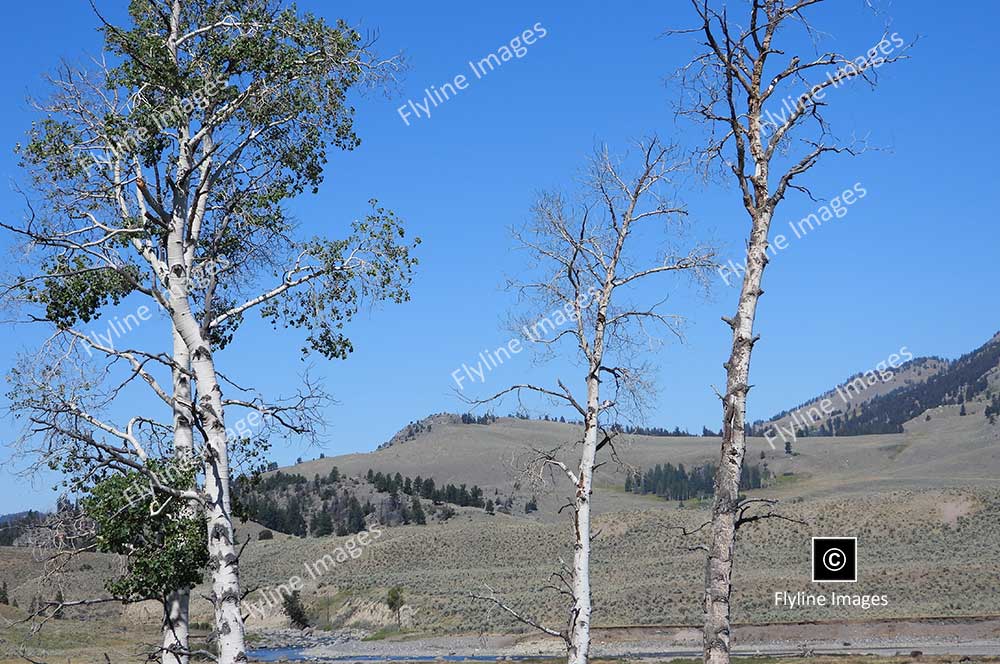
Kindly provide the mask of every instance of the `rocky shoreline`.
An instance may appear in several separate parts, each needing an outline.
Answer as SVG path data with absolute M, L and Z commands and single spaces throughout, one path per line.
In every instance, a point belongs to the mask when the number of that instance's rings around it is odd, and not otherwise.
M 287 628 L 283 629 L 269 629 L 255 630 L 247 635 L 251 650 L 298 648 L 333 648 L 355 641 L 361 641 L 368 636 L 369 632 L 359 629 L 344 629 L 331 631 L 315 630 L 308 628 L 304 630 Z
M 965 656 L 1000 656 L 1000 641 L 995 630 L 1000 629 L 1000 618 L 962 621 L 909 621 L 889 626 L 879 623 L 850 623 L 742 626 L 737 629 L 740 639 L 734 651 L 746 655 L 872 654 L 890 655 L 916 652 Z M 365 640 L 369 633 L 358 628 L 330 632 L 286 629 L 272 629 L 253 633 L 253 650 L 270 649 L 272 657 L 261 656 L 259 661 L 374 662 L 400 660 L 441 661 L 484 660 L 507 661 L 531 658 L 561 658 L 565 656 L 564 646 L 559 639 L 534 634 L 502 635 L 393 636 L 383 639 Z M 591 653 L 596 657 L 665 660 L 677 657 L 700 657 L 700 631 L 691 627 L 595 630 Z M 295 653 L 281 652 L 291 648 Z

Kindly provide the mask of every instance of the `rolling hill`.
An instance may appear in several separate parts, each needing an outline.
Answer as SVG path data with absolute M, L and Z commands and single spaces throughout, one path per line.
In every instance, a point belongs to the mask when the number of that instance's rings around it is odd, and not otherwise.
M 895 433 L 799 437 L 790 452 L 760 436 L 748 439 L 748 463 L 767 467 L 774 479 L 749 495 L 780 500 L 780 512 L 796 521 L 768 521 L 741 533 L 736 578 L 736 621 L 749 622 L 991 614 L 1000 600 L 1000 530 L 1000 427 L 986 416 L 996 384 L 997 338 L 959 360 L 913 359 L 894 374 L 893 382 L 855 405 L 869 419 L 912 412 Z M 490 514 L 481 505 L 448 504 L 445 494 L 417 498 L 428 512 L 448 506 L 447 518 L 428 518 L 426 526 L 391 515 L 378 537 L 359 546 L 355 535 L 294 536 L 275 532 L 273 539 L 260 539 L 261 524 L 246 523 L 239 530 L 247 542 L 240 565 L 252 599 L 298 577 L 308 611 L 318 626 L 359 626 L 375 630 L 396 620 L 384 605 L 387 588 L 401 585 L 407 606 L 406 625 L 419 632 L 519 631 L 520 627 L 469 596 L 489 584 L 514 606 L 527 607 L 539 618 L 558 625 L 565 611 L 560 595 L 544 589 L 569 552 L 569 514 L 560 510 L 572 490 L 564 478 L 531 465 L 537 450 L 561 449 L 561 458 L 571 460 L 579 427 L 571 423 L 491 417 L 477 423 L 457 415 L 437 414 L 411 424 L 376 451 L 307 460 L 281 470 L 276 504 L 298 495 L 310 519 L 319 510 L 341 509 L 340 495 L 374 505 L 406 491 L 393 482 L 376 485 L 368 476 L 433 479 L 435 487 L 478 487 L 481 498 L 503 507 Z M 617 455 L 600 468 L 595 487 L 595 625 L 696 624 L 699 614 L 703 558 L 694 548 L 701 536 L 684 537 L 709 517 L 707 500 L 676 501 L 624 491 L 627 475 L 663 464 L 693 468 L 716 460 L 719 443 L 715 437 L 622 435 L 616 445 Z M 808 609 L 791 614 L 773 604 L 773 591 L 816 590 L 809 581 L 809 538 L 819 535 L 856 536 L 862 553 L 856 592 L 887 594 L 890 604 L 864 611 Z M 58 581 L 44 576 L 44 566 L 23 549 L 0 546 L 0 575 L 22 607 L 35 596 L 52 596 L 56 582 L 70 594 L 99 593 L 102 580 L 115 571 L 114 558 L 92 553 Z M 122 612 L 130 623 L 155 623 L 159 614 L 155 605 L 103 609 Z M 280 608 L 248 618 L 250 630 L 286 624 Z M 212 615 L 206 587 L 195 590 L 194 621 L 207 623 Z M 347 547 L 361 552 L 315 575 L 320 560 Z
M 946 406 L 967 404 L 985 416 L 1000 414 L 1000 332 L 980 347 L 954 360 L 947 360 L 937 357 L 914 358 L 904 347 L 882 364 L 866 372 L 855 374 L 836 387 L 791 409 L 782 412 L 765 421 L 754 422 L 750 431 L 756 436 L 785 431 L 796 437 L 815 435 L 842 436 L 903 432 L 903 424 L 930 409 Z

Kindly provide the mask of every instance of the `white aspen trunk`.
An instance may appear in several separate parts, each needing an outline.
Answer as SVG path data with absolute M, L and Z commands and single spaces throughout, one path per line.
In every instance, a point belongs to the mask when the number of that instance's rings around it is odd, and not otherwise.
M 167 596 L 164 606 L 163 637 L 163 664 L 189 664 L 189 657 L 186 653 L 190 651 L 189 626 L 190 588 L 179 588 Z M 191 381 L 185 373 L 175 368 L 173 372 L 173 394 L 174 400 L 173 415 L 175 456 L 181 463 L 193 463 L 193 428 L 189 406 L 192 398 Z M 173 361 L 179 368 L 190 369 L 190 353 L 182 337 L 174 330 L 173 335 Z
M 175 216 L 167 246 L 171 316 L 174 329 L 182 338 L 190 353 L 191 367 L 197 385 L 199 417 L 206 436 L 204 463 L 209 566 L 212 577 L 212 592 L 218 648 L 218 664 L 233 664 L 247 661 L 244 628 L 240 607 L 239 559 L 231 511 L 228 453 L 222 397 L 211 350 L 192 311 L 187 296 L 187 288 L 190 265 L 185 261 L 184 218 Z M 175 201 L 177 210 L 187 210 L 186 200 Z M 189 163 L 188 155 L 181 154 L 181 163 Z
M 764 267 L 766 263 L 767 240 L 772 212 L 767 206 L 761 206 L 755 214 L 749 242 L 746 271 L 741 288 L 736 315 L 732 320 L 733 341 L 730 356 L 725 366 L 727 370 L 727 389 L 724 400 L 723 436 L 719 466 L 716 476 L 709 548 L 706 564 L 704 607 L 705 626 L 703 650 L 705 664 L 729 664 L 731 643 L 731 597 L 740 477 L 746 451 L 745 420 L 751 354 L 754 343 L 753 326 Z
M 211 352 L 203 340 L 193 317 L 188 312 L 175 315 L 179 329 L 192 351 L 192 369 L 198 385 L 198 407 L 207 436 L 205 456 L 205 492 L 208 500 L 207 515 L 209 566 L 212 576 L 212 599 L 214 606 L 219 655 L 218 664 L 246 662 L 244 625 L 240 609 L 239 559 L 231 510 L 228 452 L 221 393 Z
M 163 664 L 188 664 L 189 656 L 185 653 L 189 652 L 189 616 L 190 590 L 185 588 L 176 590 L 167 597 L 164 606 L 163 643 L 163 655 L 162 660 Z
M 587 411 L 578 480 L 574 499 L 575 535 L 572 587 L 575 600 L 572 615 L 568 664 L 586 664 L 589 660 L 592 602 L 590 576 L 591 538 L 591 503 L 594 468 L 598 443 L 598 420 L 599 386 L 595 369 L 588 378 Z

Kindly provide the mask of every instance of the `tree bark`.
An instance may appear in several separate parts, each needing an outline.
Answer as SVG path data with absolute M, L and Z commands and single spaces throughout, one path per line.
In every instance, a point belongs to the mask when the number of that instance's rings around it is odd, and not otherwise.
M 167 246 L 170 311 L 174 330 L 180 336 L 190 353 L 191 367 L 197 385 L 197 406 L 201 428 L 205 437 L 204 465 L 209 567 L 212 577 L 212 590 L 218 646 L 218 664 L 233 664 L 247 661 L 243 620 L 240 608 L 239 558 L 232 519 L 228 454 L 222 395 L 211 350 L 193 313 L 188 298 L 189 264 L 185 257 L 184 219 L 175 216 Z M 187 201 L 181 195 L 176 202 L 177 210 L 187 210 Z M 190 163 L 183 150 L 180 159 L 183 165 Z
M 240 609 L 239 559 L 231 510 L 228 452 L 221 393 L 211 352 L 206 343 L 200 342 L 200 334 L 193 337 L 192 367 L 198 386 L 199 411 L 202 415 L 202 423 L 207 434 L 205 461 L 205 491 L 208 503 L 207 514 L 209 566 L 212 576 L 212 589 L 211 598 L 214 604 L 219 653 L 218 664 L 233 664 L 237 662 L 246 662 L 244 625 Z M 193 324 L 193 317 L 187 320 Z
M 185 588 L 176 590 L 166 598 L 164 606 L 163 641 L 163 664 L 188 664 L 189 656 L 185 653 L 189 652 L 189 616 L 190 590 Z
M 190 353 L 184 340 L 175 330 L 173 336 L 173 360 L 176 365 L 172 372 L 174 406 L 173 410 L 174 444 L 175 456 L 180 463 L 194 463 L 193 427 L 190 406 L 192 398 L 192 392 L 190 378 L 183 370 L 190 370 Z M 189 664 L 189 622 L 190 588 L 179 588 L 165 597 L 163 629 L 163 664 Z M 194 504 L 191 509 L 198 509 Z
M 591 500 L 594 468 L 598 443 L 598 411 L 599 387 L 596 368 L 588 378 L 588 392 L 587 411 L 578 480 L 574 499 L 575 537 L 572 586 L 574 601 L 568 655 L 568 664 L 586 664 L 589 660 L 592 603 L 590 577 L 591 534 Z
M 711 526 L 711 538 L 706 564 L 704 607 L 705 624 L 703 653 L 705 664 L 728 664 L 730 659 L 731 635 L 731 589 L 740 492 L 740 478 L 746 451 L 745 420 L 751 354 L 754 344 L 753 325 L 758 301 L 763 292 L 760 287 L 766 261 L 767 240 L 772 212 L 764 203 L 755 215 L 748 248 L 747 267 L 741 287 L 736 315 L 731 322 L 733 337 L 731 352 L 725 367 L 727 371 L 727 389 L 724 397 L 723 435 L 719 465 L 716 476 Z

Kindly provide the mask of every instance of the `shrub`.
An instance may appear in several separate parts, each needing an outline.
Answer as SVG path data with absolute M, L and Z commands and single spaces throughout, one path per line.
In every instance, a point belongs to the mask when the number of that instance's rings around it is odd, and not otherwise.
M 308 617 L 300 597 L 300 593 L 297 589 L 289 595 L 284 597 L 283 602 L 283 609 L 293 626 L 302 629 L 309 627 Z
M 272 530 L 265 529 L 259 532 L 258 539 L 259 541 L 268 540 L 272 540 L 274 536 Z
M 387 607 L 395 614 L 397 621 L 397 626 L 401 627 L 401 614 L 400 612 L 404 604 L 403 597 L 403 588 L 400 586 L 395 586 L 390 588 L 387 594 Z

